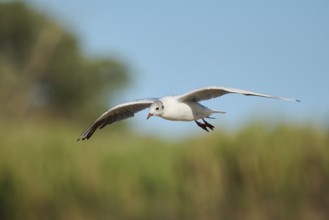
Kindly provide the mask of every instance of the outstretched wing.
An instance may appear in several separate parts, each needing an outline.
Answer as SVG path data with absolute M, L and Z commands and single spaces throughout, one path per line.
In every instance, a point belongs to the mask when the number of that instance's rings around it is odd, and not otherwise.
M 109 124 L 129 118 L 134 116 L 134 114 L 144 109 L 149 107 L 156 99 L 145 99 L 141 100 L 137 100 L 120 104 L 110 109 L 104 113 L 92 124 L 84 131 L 78 139 L 78 141 L 81 140 L 89 139 L 93 134 L 96 130 L 98 128 L 102 128 Z
M 288 101 L 295 101 L 299 102 L 299 100 L 287 98 L 284 98 L 276 96 L 260 93 L 244 90 L 232 88 L 228 88 L 215 86 L 211 86 L 209 87 L 205 87 L 194 90 L 183 95 L 178 97 L 178 100 L 182 102 L 190 101 L 197 102 L 214 98 L 222 96 L 226 94 L 233 93 L 241 94 L 249 96 L 256 96 L 270 98 L 283 100 Z

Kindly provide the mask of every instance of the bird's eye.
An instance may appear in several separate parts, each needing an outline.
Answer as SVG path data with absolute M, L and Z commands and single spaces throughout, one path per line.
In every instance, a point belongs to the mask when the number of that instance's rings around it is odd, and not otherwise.
M 154 108 L 157 110 L 159 110 L 159 107 Z

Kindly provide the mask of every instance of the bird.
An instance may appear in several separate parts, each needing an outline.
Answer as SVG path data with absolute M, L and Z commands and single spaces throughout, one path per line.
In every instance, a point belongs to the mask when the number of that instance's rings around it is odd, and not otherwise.
M 220 113 L 224 114 L 226 112 L 211 109 L 199 103 L 201 101 L 212 99 L 231 93 L 240 94 L 248 96 L 254 96 L 290 101 L 300 102 L 300 100 L 296 99 L 287 98 L 239 89 L 219 86 L 209 86 L 203 87 L 188 92 L 182 95 L 169 96 L 165 96 L 161 98 L 152 98 L 140 99 L 123 103 L 111 108 L 105 112 L 86 129 L 77 140 L 85 140 L 90 138 L 98 128 L 102 129 L 104 127 L 113 123 L 133 117 L 136 113 L 149 107 L 149 112 L 147 116 L 147 120 L 153 116 L 157 116 L 167 120 L 176 121 L 194 121 L 199 127 L 208 132 L 214 129 L 215 127 L 206 121 L 207 118 L 212 118 L 211 115 L 215 113 Z

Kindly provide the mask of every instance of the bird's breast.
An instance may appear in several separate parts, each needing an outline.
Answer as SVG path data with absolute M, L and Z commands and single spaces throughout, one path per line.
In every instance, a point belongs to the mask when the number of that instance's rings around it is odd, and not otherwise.
M 200 112 L 200 107 L 194 104 L 198 104 L 196 103 L 187 103 L 175 101 L 173 101 L 172 100 L 168 103 L 164 103 L 165 108 L 163 109 L 165 110 L 161 117 L 168 120 L 179 121 L 192 121 L 197 119 L 196 117 Z

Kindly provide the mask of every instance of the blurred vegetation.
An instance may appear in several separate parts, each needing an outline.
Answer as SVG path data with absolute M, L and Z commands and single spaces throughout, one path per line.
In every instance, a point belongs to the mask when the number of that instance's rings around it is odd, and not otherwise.
M 114 128 L 108 127 L 92 139 L 84 142 L 76 142 L 75 138 L 79 135 L 80 130 L 60 123 L 52 124 L 25 124 L 20 127 L 0 127 L 0 219 L 217 219 L 242 219 L 246 220 L 275 219 L 305 220 L 312 219 L 324 220 L 329 218 L 329 130 L 321 130 L 308 126 L 297 126 L 284 124 L 275 126 L 267 123 L 258 123 L 249 125 L 234 134 L 219 131 L 186 140 L 167 141 L 117 132 Z
M 113 59 L 89 57 L 83 53 L 76 37 L 67 30 L 45 16 L 21 2 L 0 3 L 0 71 L 1 75 L 0 86 L 1 90 L 0 95 L 0 114 L 5 118 L 16 118 L 20 120 L 32 116 L 43 116 L 75 119 L 92 115 L 98 114 L 108 106 L 109 94 L 113 94 L 127 82 L 128 78 L 127 68 L 121 63 Z
M 108 95 L 117 92 L 128 80 L 127 68 L 121 63 L 113 59 L 89 57 L 83 53 L 75 36 L 55 22 L 21 2 L 0 3 L 0 118 L 2 122 L 0 126 L 0 219 L 144 219 L 242 219 L 246 220 L 281 219 L 304 220 L 313 219 L 324 220 L 329 218 L 329 130 L 303 125 L 260 123 L 251 124 L 233 133 L 217 130 L 209 134 L 185 140 L 162 140 L 119 131 L 116 124 L 100 132 L 89 141 L 79 142 L 75 141 L 84 128 L 62 119 L 82 119 L 88 121 L 103 111 L 108 103 Z M 34 120 L 40 117 L 47 120 Z

